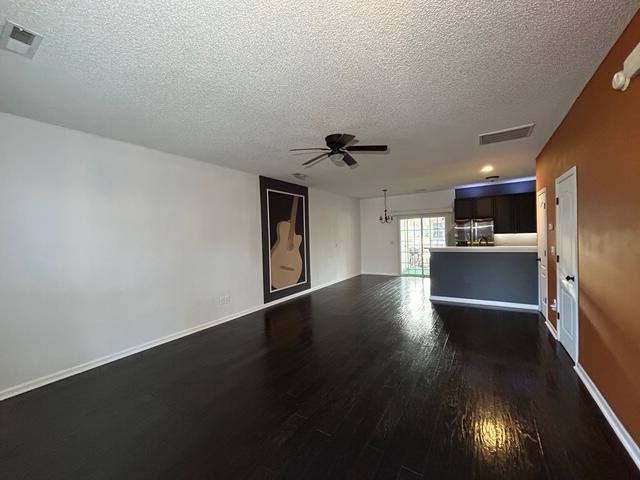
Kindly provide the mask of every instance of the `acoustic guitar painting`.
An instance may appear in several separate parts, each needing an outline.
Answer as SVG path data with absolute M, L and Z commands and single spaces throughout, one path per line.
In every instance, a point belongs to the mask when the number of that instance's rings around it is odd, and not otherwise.
M 303 263 L 300 251 L 300 246 L 304 237 L 295 233 L 299 196 L 293 196 L 291 211 L 289 220 L 281 221 L 277 223 L 276 230 L 276 241 L 270 251 L 271 272 L 270 270 L 272 287 L 279 289 L 297 284 L 302 271 Z

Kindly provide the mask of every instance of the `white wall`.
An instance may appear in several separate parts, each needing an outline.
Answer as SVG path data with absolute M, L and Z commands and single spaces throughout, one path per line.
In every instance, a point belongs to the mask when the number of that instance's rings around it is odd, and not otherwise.
M 390 224 L 381 224 L 378 219 L 384 209 L 384 203 L 383 198 L 376 198 L 364 199 L 360 201 L 361 259 L 362 273 L 369 273 L 399 275 L 400 271 L 398 243 L 399 239 L 399 229 L 397 220 Z M 388 207 L 391 213 L 398 216 L 422 213 L 449 213 L 453 211 L 453 205 L 455 194 L 454 190 L 437 191 L 406 195 L 393 196 L 388 198 Z
M 240 312 L 262 304 L 260 226 L 258 176 L 0 113 L 0 397 L 14 386 Z M 310 194 L 310 229 L 312 286 L 360 273 L 359 201 L 311 189 Z M 230 305 L 220 305 L 219 296 L 232 296 Z
M 323 284 L 339 278 L 347 278 L 361 273 L 360 254 L 361 245 L 360 234 L 360 215 L 359 200 L 314 189 L 309 189 L 310 221 L 311 278 L 313 286 Z

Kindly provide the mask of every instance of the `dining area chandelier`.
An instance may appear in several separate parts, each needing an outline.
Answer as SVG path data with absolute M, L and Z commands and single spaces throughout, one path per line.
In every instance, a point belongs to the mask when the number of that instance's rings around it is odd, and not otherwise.
M 379 221 L 384 224 L 388 224 L 392 222 L 393 222 L 393 216 L 388 214 L 387 205 L 387 189 L 383 189 L 384 199 L 384 214 L 379 216 Z

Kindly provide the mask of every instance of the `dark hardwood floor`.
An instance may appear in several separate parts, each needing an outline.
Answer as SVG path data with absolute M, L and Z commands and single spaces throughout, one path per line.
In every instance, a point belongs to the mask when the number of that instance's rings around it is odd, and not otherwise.
M 639 479 L 639 473 L 577 377 L 565 352 L 553 340 L 536 314 L 431 305 L 428 300 L 428 283 L 419 279 L 361 276 L 300 298 L 70 378 L 0 403 L 0 478 L 5 479 L 358 479 Z

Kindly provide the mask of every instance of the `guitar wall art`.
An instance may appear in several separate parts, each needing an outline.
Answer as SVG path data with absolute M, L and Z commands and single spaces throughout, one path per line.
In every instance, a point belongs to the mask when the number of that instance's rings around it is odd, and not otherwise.
M 310 288 L 310 279 L 308 207 L 308 188 L 306 187 L 265 177 L 260 177 L 260 186 L 262 230 L 263 276 L 264 298 L 265 303 Z

